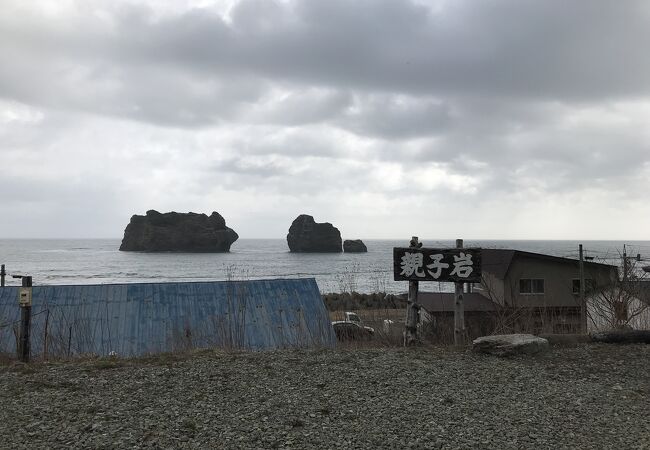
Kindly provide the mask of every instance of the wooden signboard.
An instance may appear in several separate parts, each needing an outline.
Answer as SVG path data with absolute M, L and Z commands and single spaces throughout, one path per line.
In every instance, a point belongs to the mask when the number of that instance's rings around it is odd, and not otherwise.
M 435 281 L 448 282 L 481 283 L 481 252 L 479 248 L 438 249 L 430 248 L 421 248 L 397 247 L 393 249 L 394 255 L 394 281 Z

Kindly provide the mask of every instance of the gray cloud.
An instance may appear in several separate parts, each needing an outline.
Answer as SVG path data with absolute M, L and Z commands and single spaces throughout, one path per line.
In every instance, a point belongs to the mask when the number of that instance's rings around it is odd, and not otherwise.
M 252 71 L 263 76 L 301 82 L 416 93 L 495 94 L 528 98 L 606 98 L 649 91 L 650 58 L 638 42 L 646 42 L 650 36 L 647 24 L 649 8 L 643 1 L 628 2 L 625 7 L 605 1 L 581 2 L 494 1 L 481 3 L 456 2 L 435 12 L 410 2 L 376 1 L 349 2 L 336 0 L 331 2 L 303 1 L 263 7 L 257 2 L 240 2 L 233 13 L 233 24 L 225 24 L 219 17 L 193 13 L 155 23 L 148 23 L 141 19 L 137 28 L 131 24 L 121 32 L 122 46 L 136 59 L 152 57 L 225 73 L 232 71 Z M 635 70 L 620 70 L 632 66 Z
M 6 62 L 0 72 L 0 154 L 6 172 L 3 188 L 14 198 L 13 211 L 24 211 L 39 202 L 79 215 L 64 199 L 68 197 L 81 205 L 102 204 L 119 216 L 154 208 L 212 210 L 216 198 L 241 217 L 246 206 L 279 218 L 305 204 L 350 221 L 357 211 L 396 230 L 400 223 L 390 216 L 401 201 L 409 209 L 436 207 L 437 213 L 458 212 L 454 202 L 466 204 L 488 216 L 487 205 L 506 214 L 519 196 L 529 195 L 531 203 L 581 198 L 589 205 L 597 205 L 596 196 L 640 202 L 650 170 L 650 135 L 646 132 L 650 103 L 650 55 L 641 43 L 650 41 L 650 6 L 645 2 L 495 0 L 477 3 L 463 0 L 451 2 L 307 0 L 283 1 L 240 0 L 227 14 L 217 8 L 157 7 L 93 0 L 87 4 L 71 3 L 53 15 L 33 5 L 15 2 L 0 10 L 0 58 Z M 20 229 L 6 222 L 0 225 L 0 234 Z M 420 213 L 421 226 L 431 220 L 433 211 Z M 121 222 L 106 220 L 101 225 L 121 229 Z M 532 218 L 532 205 L 520 216 Z M 544 229 L 533 221 L 530 229 Z
M 446 104 L 433 100 L 406 97 L 388 96 L 372 96 L 368 98 L 358 99 L 354 106 L 350 108 L 341 117 L 337 124 L 341 127 L 357 134 L 388 139 L 408 139 L 438 134 L 451 126 L 452 121 L 449 108 Z
M 91 238 L 96 237 L 110 237 L 115 235 L 116 222 L 125 218 L 128 213 L 121 209 L 117 192 L 113 191 L 110 183 L 105 180 L 70 180 L 65 183 L 58 179 L 40 179 L 36 182 L 24 174 L 14 176 L 5 174 L 0 179 L 0 192 L 3 192 L 2 201 L 4 213 L 0 227 L 0 234 L 4 237 L 65 237 L 71 230 L 75 237 Z
M 256 104 L 247 109 L 241 109 L 239 119 L 254 123 L 291 126 L 292 127 L 336 120 L 349 106 L 352 100 L 349 93 L 342 91 L 327 89 L 285 89 L 277 93 L 269 92 L 268 98 L 262 99 Z
M 262 159 L 248 158 L 230 158 L 214 165 L 212 169 L 218 177 L 221 174 L 230 174 L 243 175 L 253 179 L 258 177 L 265 178 L 269 178 L 283 176 L 290 176 L 290 172 L 289 168 L 276 161 L 270 161 Z M 244 181 L 254 181 L 243 178 L 237 178 L 237 182 Z
M 217 14 L 196 10 L 155 20 L 152 11 L 139 7 L 105 8 L 112 18 L 108 23 L 92 17 L 73 18 L 66 25 L 39 17 L 37 12 L 20 19 L 5 13 L 0 23 L 4 39 L 0 47 L 4 59 L 22 63 L 1 80 L 4 88 L 22 89 L 24 98 L 43 97 L 43 91 L 30 95 L 31 88 L 46 80 L 48 85 L 64 75 L 62 82 L 72 86 L 80 82 L 123 101 L 121 112 L 129 111 L 134 91 L 150 91 L 193 98 L 182 77 L 232 84 L 243 77 L 251 79 L 247 90 L 262 79 L 281 80 L 307 86 L 316 85 L 414 94 L 502 96 L 500 97 L 597 100 L 648 94 L 650 86 L 650 56 L 639 43 L 650 41 L 649 8 L 644 1 L 629 1 L 624 6 L 607 1 L 579 2 L 513 2 L 502 0 L 481 3 L 459 2 L 434 10 L 406 1 L 363 1 L 352 4 L 341 0 L 276 3 L 245 0 L 238 3 L 228 24 Z M 209 118 L 220 109 L 221 90 L 206 88 L 205 99 L 214 103 L 212 112 L 205 111 L 201 101 L 188 112 Z M 49 94 L 58 100 L 75 95 L 72 88 Z M 151 108 L 174 106 L 164 102 Z

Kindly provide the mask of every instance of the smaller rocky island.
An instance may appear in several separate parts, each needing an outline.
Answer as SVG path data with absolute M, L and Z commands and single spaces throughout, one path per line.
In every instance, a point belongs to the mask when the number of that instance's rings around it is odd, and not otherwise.
M 367 252 L 367 248 L 363 241 L 359 239 L 355 240 L 345 240 L 343 244 L 343 249 L 345 253 L 363 253 Z
M 330 223 L 316 223 L 313 217 L 309 215 L 302 214 L 295 219 L 291 225 L 287 237 L 288 246 L 291 252 L 317 252 L 340 253 L 342 250 L 342 243 L 340 231 Z
M 123 239 L 119 251 L 169 252 L 229 252 L 231 246 L 239 237 L 235 231 L 226 226 L 224 218 L 218 213 L 213 211 L 211 215 L 192 213 L 179 213 L 175 212 L 163 213 L 153 210 L 148 210 L 145 216 L 139 215 L 133 215 L 125 230 Z

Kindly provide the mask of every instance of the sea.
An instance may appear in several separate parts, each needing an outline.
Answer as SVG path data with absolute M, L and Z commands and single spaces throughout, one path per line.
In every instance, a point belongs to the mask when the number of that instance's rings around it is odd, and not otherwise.
M 5 264 L 7 273 L 6 285 L 20 285 L 21 280 L 12 275 L 32 275 L 33 285 L 62 285 L 240 280 L 314 277 L 322 293 L 354 291 L 365 293 L 375 292 L 400 293 L 407 291 L 407 282 L 393 280 L 393 247 L 407 247 L 409 240 L 364 240 L 368 253 L 290 253 L 285 239 L 240 239 L 233 244 L 229 253 L 159 253 L 119 252 L 120 239 L 0 239 L 0 264 Z M 514 249 L 578 259 L 578 244 L 583 244 L 585 258 L 611 264 L 620 264 L 624 248 L 628 256 L 640 255 L 646 262 L 650 256 L 650 241 L 493 240 L 466 240 L 463 245 L 470 247 Z M 427 248 L 454 248 L 455 240 L 420 239 Z M 421 289 L 433 291 L 452 291 L 453 283 L 426 282 L 421 284 Z

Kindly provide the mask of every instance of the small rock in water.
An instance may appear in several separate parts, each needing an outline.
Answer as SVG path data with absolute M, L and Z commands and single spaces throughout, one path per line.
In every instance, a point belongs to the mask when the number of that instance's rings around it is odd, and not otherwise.
M 367 248 L 363 241 L 359 239 L 355 240 L 345 240 L 343 244 L 343 249 L 345 253 L 363 253 L 367 252 Z

